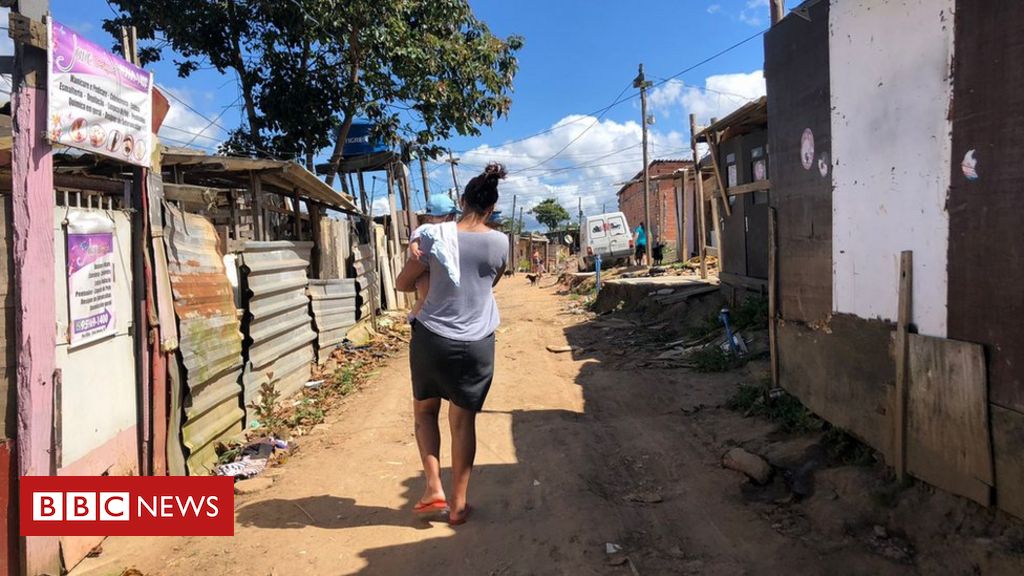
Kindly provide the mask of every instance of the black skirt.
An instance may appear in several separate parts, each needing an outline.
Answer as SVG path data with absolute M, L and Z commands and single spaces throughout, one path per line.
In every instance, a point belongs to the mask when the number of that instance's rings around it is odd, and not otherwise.
M 468 342 L 446 338 L 431 331 L 418 322 L 414 322 L 410 347 L 410 364 L 414 397 L 417 401 L 438 398 L 448 400 L 461 408 L 477 412 L 481 411 L 493 379 L 495 350 L 495 337 L 493 333 L 481 340 Z

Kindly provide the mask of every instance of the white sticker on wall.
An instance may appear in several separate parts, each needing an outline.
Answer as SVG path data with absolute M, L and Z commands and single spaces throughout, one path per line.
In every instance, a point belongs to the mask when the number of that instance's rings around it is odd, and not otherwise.
M 963 173 L 968 180 L 972 181 L 977 180 L 979 176 L 976 169 L 977 165 L 977 159 L 974 157 L 975 149 L 970 149 L 965 155 L 961 165 Z
M 810 128 L 806 128 L 803 133 L 801 139 L 801 161 L 804 169 L 809 170 L 813 167 L 815 159 L 814 156 L 814 135 Z
M 822 152 L 818 158 L 818 168 L 819 172 L 822 177 L 827 177 L 829 173 L 830 165 L 830 160 L 828 152 Z

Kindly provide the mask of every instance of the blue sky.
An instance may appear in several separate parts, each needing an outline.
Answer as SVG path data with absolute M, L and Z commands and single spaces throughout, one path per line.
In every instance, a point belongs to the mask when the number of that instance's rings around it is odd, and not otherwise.
M 610 105 L 636 75 L 638 63 L 643 62 L 649 79 L 660 82 L 769 26 L 768 0 L 658 0 L 643 2 L 580 0 L 519 0 L 515 1 L 471 0 L 475 13 L 498 35 L 518 34 L 524 36 L 511 113 L 477 137 L 458 137 L 447 143 L 462 160 L 459 177 L 462 184 L 490 160 L 504 161 L 510 172 L 499 207 L 509 212 L 513 193 L 526 208 L 554 196 L 573 213 L 579 196 L 589 214 L 615 206 L 616 185 L 641 169 L 639 98 L 629 99 L 599 117 L 586 115 Z M 705 123 L 710 116 L 720 116 L 764 92 L 762 39 L 757 38 L 654 89 L 650 96 L 650 112 L 656 117 L 651 134 L 651 158 L 685 156 L 688 143 L 688 113 L 693 112 Z M 169 60 L 151 66 L 158 83 L 201 113 L 197 114 L 172 100 L 172 111 L 160 136 L 172 144 L 214 148 L 228 129 L 242 121 L 235 78 L 203 70 L 186 80 L 178 78 Z M 100 25 L 112 13 L 104 0 L 53 0 L 50 7 L 55 18 L 101 44 L 112 44 Z M 432 192 L 444 192 L 452 183 L 447 164 L 428 164 Z M 414 187 L 419 191 L 421 179 L 414 164 Z M 574 140 L 571 145 L 551 160 L 551 156 Z

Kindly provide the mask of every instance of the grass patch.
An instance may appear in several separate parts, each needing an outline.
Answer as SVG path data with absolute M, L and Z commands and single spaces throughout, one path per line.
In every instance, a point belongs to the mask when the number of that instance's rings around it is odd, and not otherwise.
M 731 311 L 731 320 L 735 329 L 739 330 L 746 329 L 766 329 L 768 325 L 768 304 L 767 299 L 759 297 L 749 297 L 737 308 Z
M 866 466 L 875 463 L 875 451 L 843 429 L 829 425 L 821 441 L 832 461 L 844 465 Z
M 737 357 L 723 351 L 717 346 L 712 345 L 703 348 L 690 354 L 689 359 L 693 365 L 693 369 L 698 372 L 705 373 L 725 372 L 743 365 L 745 363 L 745 359 Z
M 730 398 L 726 404 L 728 408 L 742 413 L 746 416 L 761 416 L 776 424 L 785 432 L 810 432 L 823 430 L 827 424 L 806 408 L 796 397 L 784 392 L 773 394 L 768 394 L 768 387 L 763 384 L 743 384 Z

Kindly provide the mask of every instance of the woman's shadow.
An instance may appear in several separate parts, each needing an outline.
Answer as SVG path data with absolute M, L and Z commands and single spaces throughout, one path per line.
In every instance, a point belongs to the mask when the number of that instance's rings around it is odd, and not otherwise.
M 417 477 L 403 481 L 405 503 L 401 508 L 359 505 L 355 499 L 326 494 L 292 499 L 271 498 L 247 503 L 236 511 L 236 523 L 242 526 L 275 529 L 298 529 L 309 527 L 337 529 L 376 525 L 402 526 L 418 529 L 429 529 L 432 523 L 447 521 L 443 513 L 419 516 L 412 513 L 412 503 L 418 498 L 415 488 L 422 488 L 422 480 Z

